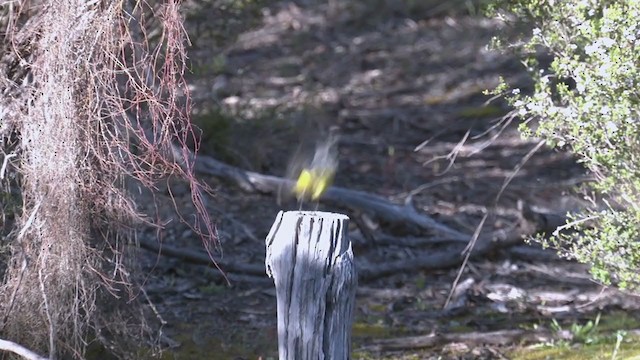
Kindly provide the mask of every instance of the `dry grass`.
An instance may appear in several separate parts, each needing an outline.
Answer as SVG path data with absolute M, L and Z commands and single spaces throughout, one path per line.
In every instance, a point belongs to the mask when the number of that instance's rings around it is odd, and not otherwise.
M 136 223 L 148 220 L 137 210 L 124 185 L 130 180 L 152 189 L 158 180 L 170 175 L 183 177 L 190 183 L 194 194 L 193 199 L 200 216 L 193 226 L 208 243 L 213 243 L 215 232 L 204 210 L 199 183 L 194 179 L 189 161 L 175 162 L 171 156 L 172 144 L 178 144 L 187 155 L 186 143 L 192 129 L 186 115 L 189 106 L 187 89 L 183 80 L 186 38 L 175 1 L 169 0 L 155 6 L 142 2 L 77 0 L 73 1 L 14 1 L 2 7 L 2 25 L 6 30 L 0 56 L 0 84 L 3 90 L 0 100 L 0 138 L 4 157 L 17 155 L 6 168 L 16 176 L 4 183 L 19 188 L 22 199 L 22 213 L 16 216 L 15 231 L 9 236 L 10 252 L 5 258 L 6 268 L 0 294 L 0 335 L 42 352 L 83 358 L 90 340 L 94 338 L 111 345 L 125 339 L 138 339 L 147 332 L 139 303 L 131 300 L 138 294 L 127 250 Z M 159 31 L 152 46 L 149 41 L 150 31 Z M 158 19 L 152 24 L 145 23 L 147 19 Z M 137 324 L 129 323 L 132 313 Z M 116 306 L 118 301 L 127 307 Z

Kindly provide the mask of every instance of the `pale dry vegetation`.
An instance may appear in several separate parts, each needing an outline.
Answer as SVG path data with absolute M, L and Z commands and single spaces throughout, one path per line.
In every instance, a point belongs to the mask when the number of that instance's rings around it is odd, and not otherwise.
M 128 191 L 135 187 L 154 188 L 157 182 L 170 175 L 186 178 L 190 185 L 196 209 L 203 209 L 200 186 L 192 175 L 190 160 L 177 162 L 172 154 L 187 155 L 186 141 L 192 134 L 186 111 L 189 105 L 187 91 L 183 80 L 186 39 L 176 2 L 171 0 L 156 4 L 104 0 L 97 1 L 12 1 L 1 6 L 2 44 L 0 51 L 0 149 L 2 153 L 2 257 L 3 282 L 0 291 L 0 337 L 14 341 L 42 353 L 82 358 L 92 342 L 98 341 L 123 357 L 142 350 L 140 337 L 152 340 L 152 327 L 145 325 L 140 288 L 136 286 L 135 268 L 131 263 L 132 226 L 140 222 L 154 222 L 138 211 Z M 193 227 L 210 244 L 213 240 L 214 230 L 204 211 L 200 211 Z

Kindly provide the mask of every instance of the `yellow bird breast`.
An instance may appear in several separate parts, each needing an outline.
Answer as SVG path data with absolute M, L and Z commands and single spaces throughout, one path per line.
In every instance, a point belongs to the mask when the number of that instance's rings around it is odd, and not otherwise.
M 327 189 L 331 180 L 328 174 L 322 174 L 318 176 L 317 175 L 316 179 L 313 183 L 311 195 L 311 199 L 314 201 L 317 201 Z
M 298 199 L 304 199 L 311 188 L 313 180 L 313 176 L 311 170 L 303 169 L 298 178 L 294 188 L 294 192 Z
M 294 187 L 293 191 L 298 199 L 299 200 L 310 199 L 316 202 L 321 197 L 328 188 L 332 180 L 333 174 L 331 171 L 321 171 L 317 169 L 303 169 L 300 174 Z

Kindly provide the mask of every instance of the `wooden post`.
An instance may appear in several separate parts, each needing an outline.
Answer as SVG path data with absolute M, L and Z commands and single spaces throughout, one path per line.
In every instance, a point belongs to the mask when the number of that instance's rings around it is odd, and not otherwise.
M 348 225 L 349 219 L 346 215 L 324 212 L 280 211 L 266 239 L 266 273 L 275 280 L 277 303 L 279 354 L 279 360 L 341 360 L 350 359 L 351 335 L 357 278 L 351 245 L 348 235 Z

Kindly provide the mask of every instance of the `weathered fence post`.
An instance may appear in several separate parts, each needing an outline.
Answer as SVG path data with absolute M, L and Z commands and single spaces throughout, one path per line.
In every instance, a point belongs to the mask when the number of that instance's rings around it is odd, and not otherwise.
M 357 278 L 351 245 L 348 235 L 348 225 L 349 219 L 346 215 L 324 212 L 280 211 L 266 239 L 266 273 L 275 280 L 277 303 L 279 354 L 279 360 L 344 360 L 350 358 L 351 332 L 357 282 Z

